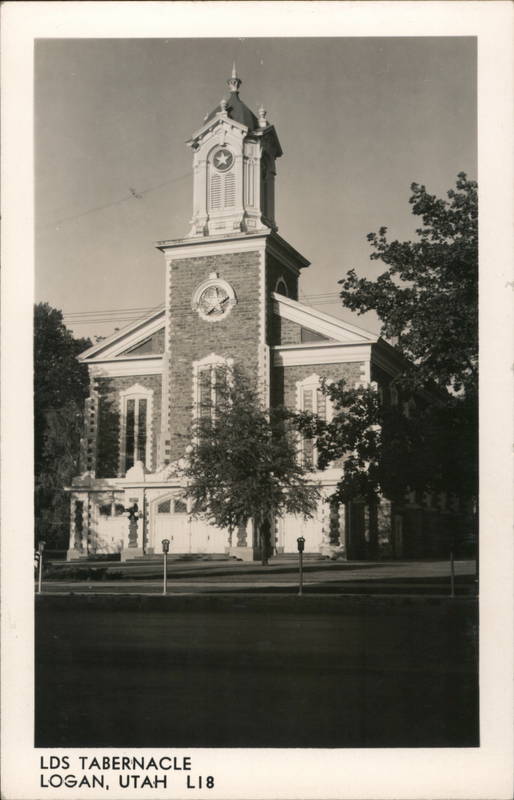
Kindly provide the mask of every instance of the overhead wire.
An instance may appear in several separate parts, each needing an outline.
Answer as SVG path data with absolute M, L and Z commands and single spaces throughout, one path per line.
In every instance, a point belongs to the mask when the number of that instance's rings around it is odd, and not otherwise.
M 66 222 L 74 220 L 98 211 L 101 211 L 126 202 L 132 199 L 142 199 L 143 196 L 164 186 L 183 180 L 191 174 L 188 172 L 147 188 L 137 191 L 129 186 L 129 194 L 124 197 L 106 204 L 88 209 L 73 215 L 69 216 L 40 225 L 38 229 L 42 230 L 51 227 L 60 225 Z

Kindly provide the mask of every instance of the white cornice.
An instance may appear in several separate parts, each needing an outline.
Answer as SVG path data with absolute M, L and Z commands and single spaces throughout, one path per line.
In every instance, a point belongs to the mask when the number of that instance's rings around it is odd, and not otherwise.
M 361 362 L 369 361 L 371 355 L 372 343 L 348 344 L 329 342 L 331 343 L 318 343 L 294 345 L 275 346 L 272 350 L 273 366 L 311 365 L 340 363 Z
M 149 315 L 121 329 L 79 355 L 79 361 L 88 363 L 110 359 L 129 349 L 164 327 L 165 323 L 165 309 L 163 305 Z
M 164 253 L 169 261 L 181 258 L 193 257 L 198 254 L 205 255 L 221 254 L 228 252 L 247 252 L 253 250 L 268 250 L 280 263 L 297 275 L 302 268 L 309 266 L 310 262 L 274 231 L 264 230 L 255 233 L 231 234 L 205 237 L 197 236 L 173 240 L 164 240 L 156 242 L 156 247 Z
M 378 341 L 378 337 L 365 330 L 342 321 L 292 299 L 273 292 L 272 297 L 274 302 L 273 309 L 279 316 L 318 333 L 346 344 L 374 343 Z
M 246 234 L 236 237 L 217 238 L 205 237 L 192 237 L 188 240 L 163 241 L 157 244 L 157 248 L 163 251 L 169 261 L 185 258 L 230 253 L 257 251 L 265 250 L 267 231 L 257 234 Z
M 190 140 L 185 143 L 191 147 L 197 140 L 206 136 L 209 132 L 222 124 L 239 131 L 241 135 L 244 135 L 248 130 L 247 126 L 229 117 L 227 113 L 219 112 L 218 113 L 201 126 L 198 130 L 194 132 Z
M 158 375 L 162 374 L 164 361 L 163 356 L 153 356 L 149 358 L 119 359 L 100 361 L 95 361 L 88 364 L 91 378 L 104 377 L 135 376 Z

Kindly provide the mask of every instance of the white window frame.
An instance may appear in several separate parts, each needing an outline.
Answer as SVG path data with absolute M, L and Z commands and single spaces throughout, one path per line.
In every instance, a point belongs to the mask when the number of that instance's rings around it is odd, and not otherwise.
M 297 411 L 304 411 L 304 399 L 306 391 L 312 391 L 312 412 L 318 414 L 318 390 L 321 391 L 322 385 L 322 378 L 318 375 L 314 373 L 301 380 L 296 382 L 296 407 Z M 333 420 L 333 404 L 328 396 L 324 394 L 326 405 L 326 421 L 329 422 Z M 305 466 L 305 437 L 300 435 L 299 440 L 299 458 L 301 463 Z M 318 453 L 314 438 L 313 440 L 312 455 L 312 470 L 317 469 L 318 461 Z M 326 381 L 328 384 L 332 383 L 331 379 Z
M 221 367 L 225 368 L 229 371 L 232 369 L 234 362 L 232 358 L 225 358 L 216 354 L 214 352 L 201 359 L 193 362 L 193 420 L 196 421 L 200 418 L 200 374 L 206 370 L 210 370 L 211 382 L 211 416 L 214 416 L 216 403 L 216 383 L 215 379 L 216 373 L 216 367 Z
M 197 312 L 202 319 L 212 323 L 221 321 L 226 319 L 228 315 L 237 301 L 234 289 L 227 281 L 219 277 L 217 273 L 211 273 L 208 279 L 199 284 L 194 291 L 192 297 L 192 309 Z M 229 297 L 225 313 L 218 317 L 210 317 L 204 313 L 199 303 L 202 295 L 205 290 L 212 286 L 219 286 L 226 292 Z
M 281 275 L 277 280 L 276 282 L 274 291 L 282 296 L 289 298 L 289 290 L 286 282 L 284 277 Z M 279 286 L 283 286 L 285 290 L 284 292 L 280 292 L 279 287 Z
M 127 406 L 129 400 L 135 400 L 135 417 L 134 448 L 136 448 L 138 429 L 138 416 L 139 400 L 146 400 L 147 404 L 146 423 L 146 435 L 145 456 L 144 467 L 152 471 L 153 414 L 153 390 L 139 384 L 135 384 L 126 390 L 120 391 L 119 395 L 120 409 L 120 434 L 119 451 L 120 455 L 119 464 L 119 470 L 121 475 L 126 474 L 126 460 Z M 134 466 L 136 463 L 136 452 L 134 449 Z
M 237 199 L 237 184 L 236 165 L 237 161 L 234 149 L 225 143 L 222 147 L 230 152 L 233 158 L 232 165 L 227 171 L 219 171 L 214 164 L 214 157 L 216 153 L 220 148 L 220 143 L 216 144 L 209 153 L 207 161 L 207 211 L 210 216 L 223 213 L 225 211 L 233 213 L 238 204 Z M 213 177 L 219 177 L 219 186 L 220 204 L 215 206 L 212 203 L 212 183 Z M 231 181 L 234 185 L 234 202 L 229 205 L 226 204 L 227 190 L 227 177 L 232 176 Z

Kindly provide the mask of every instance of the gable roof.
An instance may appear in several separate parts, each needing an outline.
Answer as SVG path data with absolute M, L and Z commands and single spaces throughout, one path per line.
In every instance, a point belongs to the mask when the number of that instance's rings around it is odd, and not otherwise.
M 333 341 L 345 344 L 372 344 L 378 342 L 379 336 L 364 329 L 341 320 L 290 298 L 273 292 L 273 310 L 279 316 L 297 324 L 302 327 Z
M 128 351 L 134 348 L 165 326 L 165 307 L 162 305 L 153 310 L 149 315 L 121 329 L 79 355 L 79 362 L 84 363 L 107 361 L 117 358 L 130 358 Z M 153 356 L 135 355 L 131 358 L 148 358 Z

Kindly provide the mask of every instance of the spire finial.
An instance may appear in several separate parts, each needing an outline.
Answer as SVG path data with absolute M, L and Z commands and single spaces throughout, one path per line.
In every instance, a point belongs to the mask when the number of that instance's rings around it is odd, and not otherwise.
M 233 64 L 231 78 L 227 82 L 231 92 L 235 92 L 237 93 L 242 82 L 240 78 L 237 75 L 236 65 L 234 60 Z

